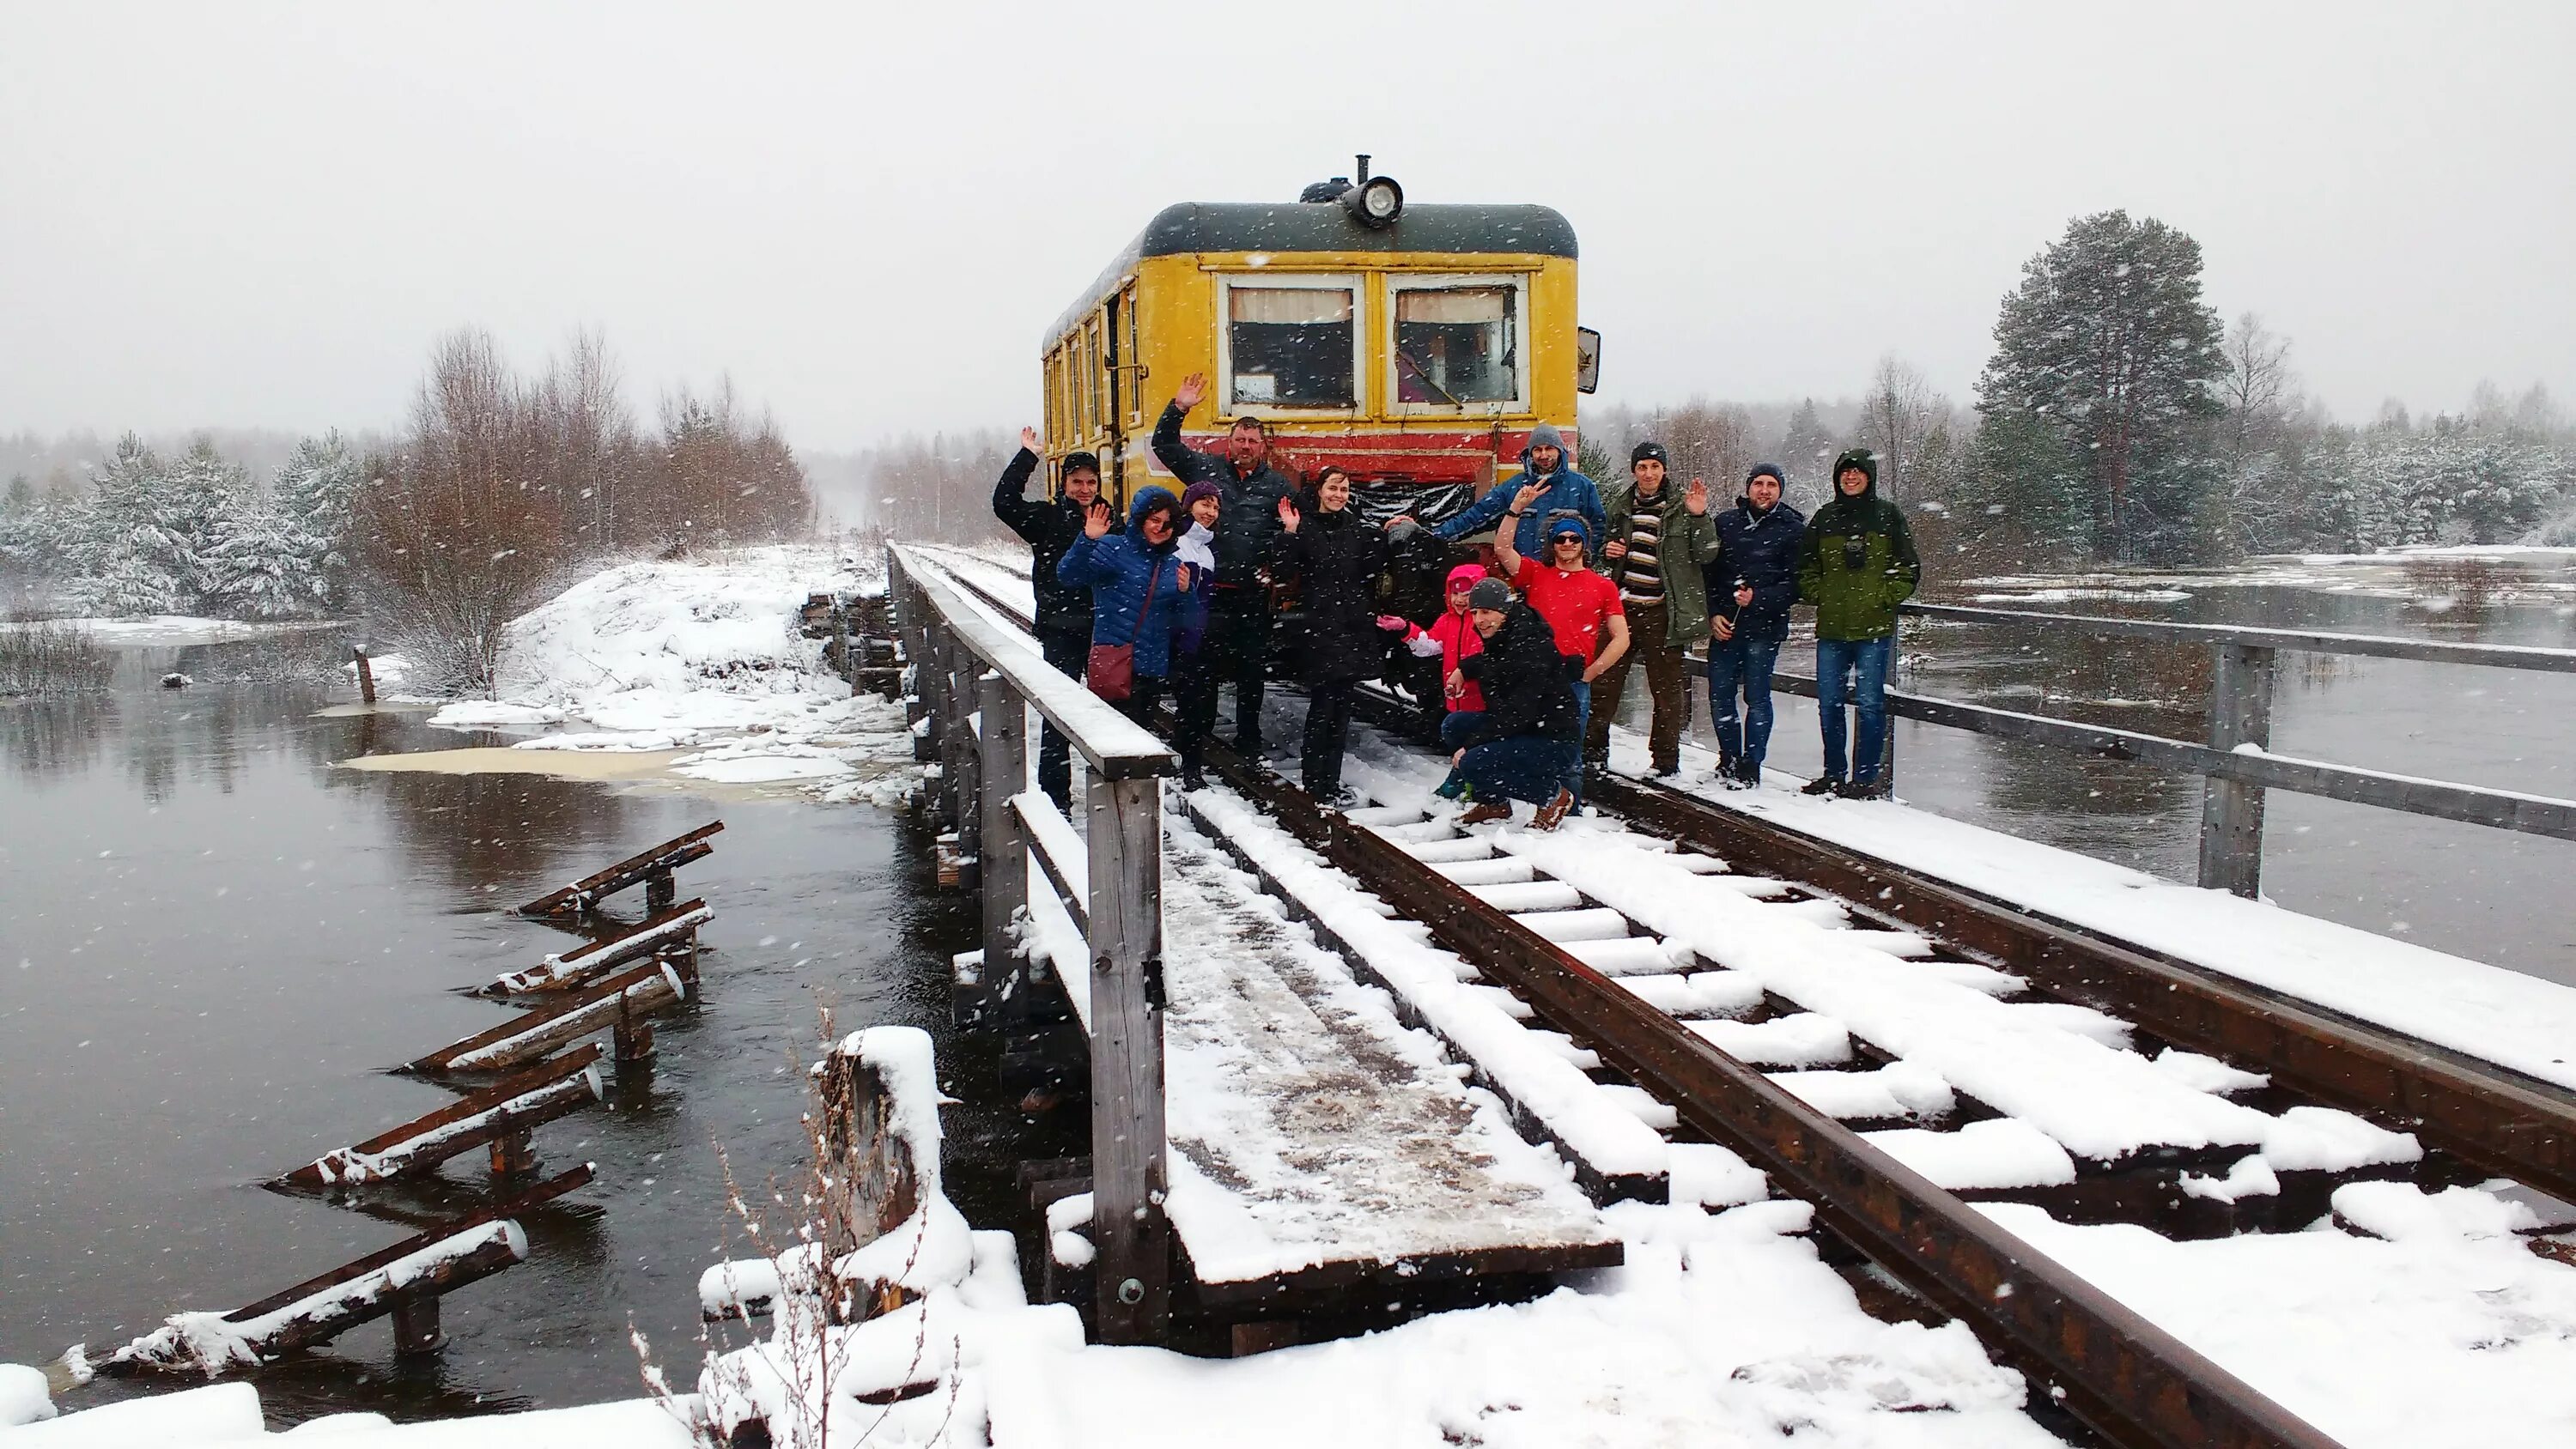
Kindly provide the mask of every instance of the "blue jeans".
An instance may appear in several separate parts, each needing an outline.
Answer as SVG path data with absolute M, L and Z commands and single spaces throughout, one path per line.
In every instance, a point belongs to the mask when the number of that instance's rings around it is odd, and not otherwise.
M 1465 738 L 1483 722 L 1483 711 L 1457 710 L 1448 712 L 1439 725 L 1439 736 L 1442 749 L 1453 754 L 1463 746 Z
M 1584 738 L 1588 727 L 1591 692 L 1591 684 L 1578 678 L 1571 685 L 1577 708 L 1576 738 L 1578 742 Z M 1579 804 L 1585 795 L 1581 754 L 1579 743 L 1564 773 L 1563 784 Z
M 1580 750 L 1578 742 L 1561 742 L 1534 735 L 1507 737 L 1468 749 L 1458 771 L 1471 783 L 1477 802 L 1515 799 L 1543 805 L 1555 797 L 1570 770 L 1579 768 Z
M 1823 771 L 1826 779 L 1846 779 L 1844 701 L 1848 697 L 1857 716 L 1857 737 L 1850 779 L 1856 783 L 1876 781 L 1880 773 L 1887 728 L 1885 692 L 1895 641 L 1892 636 L 1854 641 L 1819 639 L 1817 646 L 1817 683 L 1823 742 Z
M 1739 637 L 1732 640 L 1710 640 L 1706 670 L 1710 688 L 1712 719 L 1722 761 L 1730 765 L 1742 760 L 1757 772 L 1765 759 L 1773 722 L 1772 679 L 1783 640 Z M 1744 704 L 1740 721 L 1738 711 L 1739 690 Z

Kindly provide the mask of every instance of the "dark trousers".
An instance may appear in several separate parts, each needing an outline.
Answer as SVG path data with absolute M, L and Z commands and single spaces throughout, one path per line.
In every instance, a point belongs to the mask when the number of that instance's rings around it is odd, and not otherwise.
M 1593 681 L 1594 706 L 1586 727 L 1584 756 L 1593 765 L 1607 764 L 1609 730 L 1622 701 L 1632 663 L 1643 661 L 1651 700 L 1650 757 L 1655 770 L 1675 768 L 1688 704 L 1687 664 L 1682 650 L 1667 643 L 1667 605 L 1660 603 L 1628 608 L 1629 647 Z
M 1038 776 L 1041 789 L 1070 815 L 1070 744 L 1051 723 L 1042 727 L 1038 760 Z M 1047 664 L 1076 681 L 1086 678 L 1090 638 L 1086 628 L 1081 634 L 1050 630 L 1040 633 L 1041 652 Z
M 1322 799 L 1340 788 L 1348 729 L 1358 681 L 1344 679 L 1317 681 L 1308 687 L 1308 709 L 1303 733 L 1301 759 L 1302 782 L 1308 793 Z
M 1213 731 L 1220 682 L 1218 662 L 1212 647 L 1204 639 L 1199 650 L 1176 655 L 1171 681 L 1177 705 L 1178 725 L 1175 742 L 1184 767 L 1195 770 L 1202 766 L 1204 746 Z
M 1458 768 L 1471 784 L 1478 803 L 1512 798 L 1542 805 L 1555 798 L 1569 771 L 1579 765 L 1579 750 L 1574 743 L 1527 735 L 1510 737 L 1469 748 Z
M 1167 691 L 1167 681 L 1163 678 L 1139 673 L 1133 677 L 1129 698 L 1115 704 L 1115 708 L 1150 731 L 1156 726 L 1153 712 Z
M 1732 640 L 1710 640 L 1707 667 L 1712 709 L 1712 725 L 1718 742 L 1722 763 L 1731 767 L 1740 761 L 1757 775 L 1765 759 L 1774 716 L 1771 684 L 1782 639 L 1752 639 L 1740 635 Z M 1739 723 L 1738 696 L 1743 702 Z
M 1440 743 L 1443 749 L 1453 754 L 1461 748 L 1466 737 L 1483 722 L 1484 712 L 1477 710 L 1450 711 L 1442 720 L 1439 731 Z
M 1217 588 L 1212 595 L 1210 620 L 1203 649 L 1214 647 L 1217 679 L 1236 684 L 1237 746 L 1244 749 L 1260 741 L 1261 711 L 1272 620 L 1266 587 Z
M 1867 640 L 1818 639 L 1816 676 L 1823 748 L 1823 776 L 1838 780 L 1845 778 L 1846 724 L 1843 704 L 1848 696 L 1857 723 L 1849 779 L 1855 783 L 1875 782 L 1881 774 L 1886 731 L 1885 689 L 1894 649 L 1893 635 Z

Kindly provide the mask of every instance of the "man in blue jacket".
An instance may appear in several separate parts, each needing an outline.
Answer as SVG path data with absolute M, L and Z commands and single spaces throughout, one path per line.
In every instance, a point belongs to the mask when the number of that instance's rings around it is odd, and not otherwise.
M 1204 482 L 1217 486 L 1222 504 L 1213 547 L 1218 561 L 1205 636 L 1218 652 L 1212 666 L 1236 685 L 1238 751 L 1257 758 L 1261 749 L 1261 709 L 1272 616 L 1264 566 L 1279 530 L 1278 503 L 1296 496 L 1297 484 L 1269 461 L 1266 425 L 1257 417 L 1236 417 L 1221 453 L 1188 448 L 1181 435 L 1184 418 L 1207 394 L 1206 376 L 1195 373 L 1185 377 L 1159 419 L 1150 441 L 1155 457 L 1187 487 Z
M 1720 783 L 1729 789 L 1758 788 L 1773 721 L 1772 679 L 1777 657 L 1788 632 L 1790 607 L 1799 598 L 1798 563 L 1806 520 L 1798 510 L 1782 501 L 1783 476 L 1779 465 L 1761 462 L 1752 469 L 1736 506 L 1717 518 L 1719 553 L 1702 568 L 1711 630 L 1708 657 L 1712 723 L 1720 747 Z M 1738 690 L 1744 705 L 1739 725 Z
M 1095 455 L 1082 451 L 1068 453 L 1062 463 L 1060 490 L 1055 497 L 1033 500 L 1024 496 L 1026 485 L 1040 463 L 1038 434 L 1026 426 L 1020 432 L 1021 447 L 996 483 L 991 504 L 998 519 L 1031 546 L 1031 587 L 1036 608 L 1035 627 L 1046 663 L 1072 678 L 1081 679 L 1085 673 L 1092 626 L 1092 599 L 1089 587 L 1069 585 L 1058 579 L 1058 563 L 1084 529 L 1085 512 L 1100 494 L 1100 473 Z M 1069 810 L 1070 744 L 1052 724 L 1046 724 L 1041 737 L 1038 774 L 1041 788 L 1061 808 Z
M 1608 536 L 1606 515 L 1598 489 L 1592 479 L 1570 468 L 1561 435 L 1552 424 L 1539 423 L 1521 457 L 1524 472 L 1494 486 L 1461 513 L 1438 525 L 1435 531 L 1441 539 L 1455 541 L 1503 521 L 1514 524 L 1513 544 L 1523 557 L 1546 558 L 1541 531 L 1546 518 L 1570 512 L 1583 519 L 1589 538 L 1600 541 Z M 1543 493 L 1525 508 L 1514 509 L 1517 492 L 1529 485 L 1541 486 Z M 1388 527 L 1415 521 L 1407 514 L 1390 520 Z

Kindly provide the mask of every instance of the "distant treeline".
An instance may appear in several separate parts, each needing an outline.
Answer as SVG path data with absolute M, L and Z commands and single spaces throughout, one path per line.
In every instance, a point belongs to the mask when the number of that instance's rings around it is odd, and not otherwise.
M 498 656 L 501 626 L 603 559 L 777 540 L 809 530 L 814 508 L 801 465 L 768 416 L 746 412 L 727 381 L 704 393 L 682 387 L 664 395 L 655 428 L 640 427 L 626 404 L 617 365 L 597 336 L 583 334 L 533 379 L 515 374 L 486 333 L 464 330 L 439 342 L 400 437 L 359 451 L 335 433 L 302 441 L 263 487 L 204 438 L 168 462 L 129 433 L 83 485 L 58 470 L 43 489 L 20 473 L 0 496 L 0 565 L 49 589 L 62 609 L 87 614 L 200 613 L 239 617 L 360 615 L 427 680 L 451 687 L 488 687 Z

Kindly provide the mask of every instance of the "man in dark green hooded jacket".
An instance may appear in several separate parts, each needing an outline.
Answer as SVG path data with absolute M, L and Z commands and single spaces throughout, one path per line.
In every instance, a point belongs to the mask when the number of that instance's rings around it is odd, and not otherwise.
M 1893 662 L 1898 605 L 1913 594 L 1920 580 L 1920 564 L 1906 519 L 1896 505 L 1875 495 L 1876 462 L 1868 448 L 1844 451 L 1834 463 L 1835 494 L 1808 523 L 1800 554 L 1799 600 L 1816 608 L 1817 682 L 1823 741 L 1823 772 L 1804 789 L 1810 794 L 1836 793 L 1851 798 L 1883 798 L 1888 792 L 1880 772 L 1886 732 L 1885 688 Z M 1846 774 L 1846 692 L 1857 716 L 1857 730 Z

